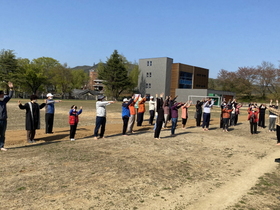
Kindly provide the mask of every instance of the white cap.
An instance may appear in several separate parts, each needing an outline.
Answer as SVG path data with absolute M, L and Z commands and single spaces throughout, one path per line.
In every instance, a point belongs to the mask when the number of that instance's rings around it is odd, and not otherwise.
M 151 96 L 149 97 L 152 99 L 155 97 Z
M 54 96 L 50 93 L 49 93 L 45 96 L 48 97 L 52 97 Z
M 128 102 L 129 101 L 126 97 L 125 99 L 124 97 L 123 102 Z

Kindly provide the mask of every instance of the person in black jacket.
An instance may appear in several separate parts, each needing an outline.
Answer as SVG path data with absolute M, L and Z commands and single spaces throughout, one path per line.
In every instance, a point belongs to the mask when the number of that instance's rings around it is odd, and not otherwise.
M 164 112 L 163 105 L 163 101 L 162 96 L 163 98 L 163 94 L 164 93 L 160 94 L 160 98 L 159 99 L 157 93 L 156 96 L 156 111 L 158 114 L 156 120 L 156 128 L 154 132 L 154 138 L 159 140 L 160 138 L 160 134 L 164 121 L 165 123 Z
M 203 101 L 201 101 L 197 100 L 196 107 L 196 111 L 195 115 L 196 121 L 196 125 L 197 127 L 201 126 L 202 111 L 202 109 Z
M 23 106 L 19 100 L 18 102 L 20 110 L 21 109 L 25 109 L 26 111 L 26 122 L 27 138 L 27 142 L 30 143 L 35 143 L 35 140 L 34 140 L 36 132 L 36 129 L 40 129 L 40 108 L 41 110 L 44 106 L 45 108 L 46 103 L 43 103 L 39 105 L 37 102 L 38 97 L 35 95 L 31 95 L 30 98 L 30 102 L 29 102 L 24 105 Z

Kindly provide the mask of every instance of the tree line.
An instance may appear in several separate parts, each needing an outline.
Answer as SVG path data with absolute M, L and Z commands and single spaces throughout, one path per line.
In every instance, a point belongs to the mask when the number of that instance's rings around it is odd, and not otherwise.
M 0 87 L 8 92 L 8 88 L 7 84 L 9 80 L 14 83 L 15 89 L 19 97 L 25 93 L 30 94 L 34 94 L 50 92 L 58 94 L 63 98 L 66 94 L 70 96 L 73 89 L 88 89 L 89 79 L 90 79 L 88 73 L 81 69 L 72 69 L 65 64 L 61 64 L 58 60 L 48 57 L 42 57 L 31 60 L 24 58 L 16 58 L 15 54 L 13 50 L 6 50 L 2 49 L 0 53 Z M 131 91 L 137 86 L 139 72 L 138 65 L 135 63 L 128 62 L 124 56 L 118 54 L 117 50 L 115 50 L 108 60 L 104 63 L 100 61 L 97 68 L 99 79 L 105 80 L 104 82 L 106 94 L 115 98 L 118 99 L 121 93 L 128 90 Z
M 211 89 L 235 92 L 237 97 L 244 100 L 260 100 L 275 99 L 279 99 L 280 93 L 280 69 L 276 67 L 270 62 L 263 61 L 261 64 L 254 67 L 239 67 L 236 72 L 230 72 L 226 70 L 221 69 L 218 74 L 217 79 L 209 79 L 209 83 L 208 87 Z

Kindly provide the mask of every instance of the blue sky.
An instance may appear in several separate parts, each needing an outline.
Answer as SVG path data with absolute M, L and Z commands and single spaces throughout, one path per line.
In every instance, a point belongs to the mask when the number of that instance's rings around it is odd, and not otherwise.
M 70 68 L 81 65 L 92 65 L 101 61 L 105 62 L 115 49 L 133 63 L 142 58 L 167 57 L 173 58 L 174 63 L 182 63 L 210 69 L 210 78 L 216 78 L 220 70 L 236 71 L 239 67 L 260 65 L 264 61 L 268 61 L 278 67 L 280 58 L 280 13 L 280 0 L 133 0 L 4 0 L 0 0 L 0 49 L 14 50 L 17 57 L 32 59 L 44 56 L 54 58 L 63 64 L 67 63 Z

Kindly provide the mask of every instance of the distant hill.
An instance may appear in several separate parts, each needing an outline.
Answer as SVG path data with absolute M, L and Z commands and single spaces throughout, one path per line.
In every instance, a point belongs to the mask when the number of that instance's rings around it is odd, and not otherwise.
M 74 70 L 81 69 L 88 73 L 90 71 L 88 70 L 95 69 L 96 69 L 98 65 L 97 63 L 96 65 L 92 66 L 85 65 L 83 66 L 77 66 L 70 69 Z

